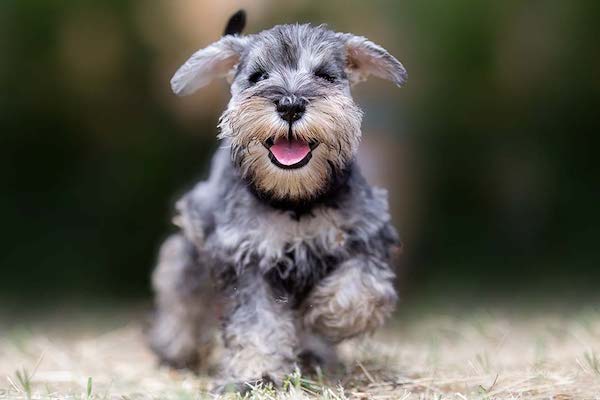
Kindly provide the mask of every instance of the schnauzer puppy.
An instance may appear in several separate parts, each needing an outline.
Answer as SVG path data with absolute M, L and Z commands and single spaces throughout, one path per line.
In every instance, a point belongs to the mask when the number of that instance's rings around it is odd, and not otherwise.
M 361 111 L 350 94 L 350 87 L 372 74 L 401 86 L 407 74 L 400 62 L 381 47 L 363 37 L 332 31 L 323 26 L 281 25 L 253 35 L 240 35 L 245 19 L 242 11 L 232 17 L 222 39 L 197 52 L 176 72 L 170 84 L 177 95 L 189 95 L 216 78 L 230 77 L 232 97 L 218 124 L 222 146 L 214 156 L 208 180 L 199 183 L 176 204 L 175 224 L 181 229 L 163 243 L 153 278 L 157 310 L 149 335 L 152 347 L 162 361 L 175 367 L 196 367 L 208 358 L 217 331 L 223 343 L 220 359 L 221 383 L 242 389 L 245 383 L 267 380 L 278 384 L 305 357 L 326 363 L 334 357 L 334 346 L 344 340 L 374 331 L 391 314 L 397 299 L 393 283 L 394 275 L 388 262 L 398 239 L 389 216 L 386 191 L 368 185 L 354 162 L 361 136 Z

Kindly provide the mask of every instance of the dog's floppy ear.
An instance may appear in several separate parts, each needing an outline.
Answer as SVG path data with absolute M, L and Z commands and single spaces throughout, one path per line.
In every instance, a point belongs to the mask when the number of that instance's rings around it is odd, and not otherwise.
M 350 34 L 340 34 L 346 48 L 346 72 L 351 83 L 354 84 L 363 81 L 370 75 L 389 80 L 401 87 L 405 82 L 407 78 L 407 73 L 402 64 L 382 47 L 368 40 L 367 38 Z
M 171 87 L 174 93 L 181 96 L 191 94 L 209 83 L 216 78 L 226 77 L 231 70 L 238 64 L 241 55 L 249 40 L 247 37 L 238 36 L 244 27 L 245 23 L 245 12 L 241 9 L 231 17 L 225 29 L 225 35 L 218 41 L 194 53 L 176 72 L 171 80 Z

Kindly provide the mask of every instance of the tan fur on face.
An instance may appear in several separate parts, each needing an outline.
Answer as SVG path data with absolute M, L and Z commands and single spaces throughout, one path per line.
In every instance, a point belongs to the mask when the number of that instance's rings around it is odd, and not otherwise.
M 248 98 L 238 103 L 231 103 L 229 108 L 224 114 L 219 125 L 221 130 L 220 138 L 230 138 L 234 160 L 239 166 L 243 177 L 253 182 L 256 187 L 277 199 L 304 200 L 314 198 L 328 186 L 331 170 L 330 162 L 336 169 L 341 169 L 355 156 L 361 136 L 360 128 L 362 113 L 350 98 L 341 94 L 335 94 L 324 98 L 314 100 L 309 103 L 303 117 L 293 125 L 292 133 L 296 138 L 308 142 L 315 141 L 320 144 L 313 150 L 311 159 L 307 165 L 297 169 L 282 169 L 272 163 L 263 144 L 270 138 L 277 139 L 288 135 L 288 124 L 279 117 L 272 101 L 258 96 Z

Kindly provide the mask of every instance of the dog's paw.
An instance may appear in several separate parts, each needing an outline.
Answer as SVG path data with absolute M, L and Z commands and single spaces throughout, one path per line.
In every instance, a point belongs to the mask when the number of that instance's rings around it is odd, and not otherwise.
M 349 263 L 319 284 L 310 295 L 303 307 L 303 322 L 306 327 L 335 343 L 354 337 L 372 332 L 381 326 L 386 318 L 390 316 L 394 308 L 397 298 L 391 279 L 391 272 L 387 276 L 384 272 L 370 271 L 365 271 L 358 262 Z
M 304 351 L 299 354 L 298 359 L 299 367 L 303 374 L 307 374 L 309 375 L 323 373 L 323 372 L 330 373 L 336 373 L 343 368 L 343 364 L 335 357 L 327 357 L 312 351 Z
M 257 379 L 242 381 L 225 381 L 221 383 L 218 383 L 212 391 L 215 394 L 238 393 L 242 396 L 253 391 L 257 389 L 268 388 L 274 389 L 279 387 L 273 379 L 266 375 L 261 378 Z
M 156 341 L 154 337 L 150 337 L 149 344 L 150 347 L 154 352 L 157 357 L 159 365 L 169 367 L 175 369 L 186 369 L 194 371 L 198 370 L 201 364 L 198 352 L 190 350 L 183 351 L 175 348 L 165 343 Z
M 167 367 L 178 370 L 183 370 L 198 371 L 200 368 L 200 363 L 197 357 L 189 356 L 191 357 L 184 357 L 178 358 L 170 357 L 159 353 L 159 365 Z

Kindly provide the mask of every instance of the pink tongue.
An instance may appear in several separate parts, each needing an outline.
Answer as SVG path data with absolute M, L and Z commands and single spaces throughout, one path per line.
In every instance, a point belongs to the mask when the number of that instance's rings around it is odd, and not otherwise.
M 273 154 L 279 163 L 289 166 L 297 163 L 306 157 L 310 150 L 308 143 L 295 139 L 290 141 L 286 138 L 280 138 L 270 148 L 271 153 Z

